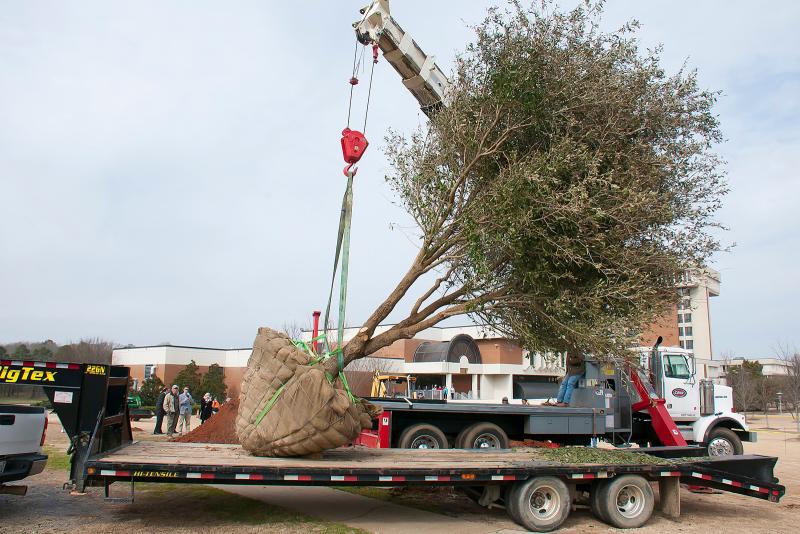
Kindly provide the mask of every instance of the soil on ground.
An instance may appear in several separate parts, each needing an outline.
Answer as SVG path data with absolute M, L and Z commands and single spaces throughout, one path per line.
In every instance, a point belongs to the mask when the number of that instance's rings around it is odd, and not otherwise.
M 239 400 L 238 398 L 225 403 L 216 414 L 190 432 L 174 439 L 173 441 L 180 442 L 226 444 L 238 444 L 239 441 L 235 431 L 235 420 L 238 412 Z

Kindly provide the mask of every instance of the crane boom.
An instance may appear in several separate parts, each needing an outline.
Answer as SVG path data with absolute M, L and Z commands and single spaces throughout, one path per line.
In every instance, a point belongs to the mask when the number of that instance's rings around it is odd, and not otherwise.
M 418 101 L 422 110 L 428 115 L 440 107 L 447 104 L 447 94 L 450 83 L 447 77 L 436 63 L 433 55 L 427 55 L 412 38 L 392 17 L 389 10 L 389 0 L 373 0 L 370 4 L 360 10 L 363 18 L 353 24 L 357 38 L 363 44 L 378 44 L 386 60 L 402 77 L 402 82 Z

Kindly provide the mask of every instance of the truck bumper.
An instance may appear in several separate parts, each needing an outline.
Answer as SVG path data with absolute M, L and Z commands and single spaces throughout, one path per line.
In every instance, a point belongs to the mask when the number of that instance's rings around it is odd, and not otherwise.
M 755 432 L 741 430 L 737 429 L 732 429 L 743 442 L 750 442 L 754 443 L 757 442 L 757 433 Z
M 41 454 L 34 453 L 30 454 L 18 455 L 4 457 L 0 463 L 6 462 L 0 474 L 0 483 L 4 483 L 21 480 L 29 476 L 41 473 L 45 468 L 47 460 L 47 456 Z

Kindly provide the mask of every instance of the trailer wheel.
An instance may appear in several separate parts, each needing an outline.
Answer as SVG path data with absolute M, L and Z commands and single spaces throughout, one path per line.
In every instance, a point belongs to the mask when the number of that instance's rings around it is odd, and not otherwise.
M 606 522 L 618 528 L 638 528 L 648 521 L 652 514 L 655 500 L 653 491 L 648 481 L 639 475 L 622 475 L 605 483 L 599 490 L 597 506 L 601 516 Z
M 536 532 L 547 532 L 557 529 L 567 518 L 571 509 L 570 492 L 565 482 L 557 477 L 544 476 L 530 479 L 518 485 L 510 492 L 507 507 L 509 515 L 529 530 Z
M 417 424 L 411 426 L 404 430 L 400 436 L 398 444 L 399 448 L 410 449 L 444 449 L 449 448 L 449 443 L 444 433 L 438 427 L 428 424 Z
M 508 448 L 509 442 L 507 434 L 497 425 L 489 422 L 479 422 L 471 425 L 461 431 L 456 440 L 455 448 L 468 449 L 503 449 Z
M 743 446 L 740 438 L 730 429 L 723 427 L 715 427 L 709 434 L 706 446 L 709 456 L 722 456 L 739 455 L 743 454 Z

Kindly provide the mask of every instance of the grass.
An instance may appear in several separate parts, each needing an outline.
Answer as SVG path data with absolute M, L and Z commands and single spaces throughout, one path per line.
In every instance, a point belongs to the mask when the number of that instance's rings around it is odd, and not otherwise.
M 70 457 L 63 448 L 50 445 L 45 445 L 43 448 L 43 454 L 47 455 L 48 457 L 46 468 L 56 470 L 69 470 L 70 466 Z
M 435 498 L 430 495 L 430 488 L 423 488 L 405 487 L 398 491 L 391 491 L 394 488 L 358 486 L 335 486 L 334 489 L 386 502 L 390 502 L 399 505 L 435 513 L 441 513 L 444 511 Z
M 137 485 L 137 492 L 141 497 L 138 502 L 153 510 L 154 514 L 166 507 L 168 515 L 174 515 L 174 511 L 168 506 L 154 508 L 148 505 L 151 500 L 156 504 L 165 502 L 166 499 L 179 497 L 182 501 L 190 501 L 196 513 L 193 521 L 201 522 L 205 527 L 211 526 L 208 522 L 227 524 L 257 525 L 275 530 L 305 530 L 309 532 L 323 532 L 333 534 L 368 534 L 366 531 L 341 524 L 323 520 L 304 514 L 264 503 L 257 500 L 229 493 L 219 489 L 201 485 L 144 483 Z
M 334 489 L 382 501 L 391 501 L 392 497 L 389 488 L 360 486 L 335 486 Z

